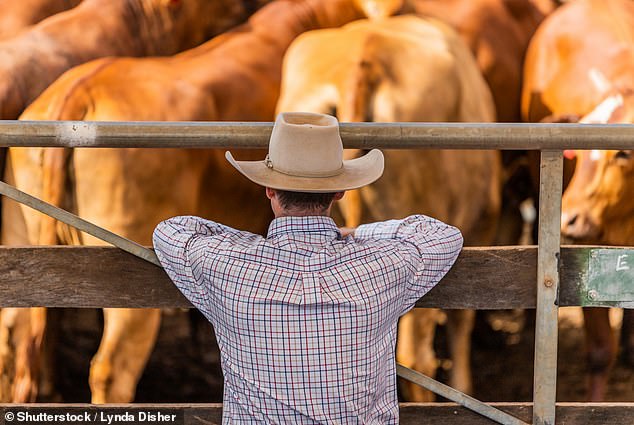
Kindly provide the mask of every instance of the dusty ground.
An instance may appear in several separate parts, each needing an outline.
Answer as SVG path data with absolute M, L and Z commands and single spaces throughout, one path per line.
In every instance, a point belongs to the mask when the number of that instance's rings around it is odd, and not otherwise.
M 222 380 L 217 350 L 210 326 L 200 320 L 196 333 L 199 343 L 194 343 L 188 314 L 179 312 L 164 316 L 157 347 L 139 384 L 136 402 L 221 402 Z M 473 363 L 476 397 L 488 401 L 530 401 L 532 397 L 533 344 L 534 333 L 530 326 L 524 326 L 523 312 L 496 312 L 488 322 L 501 331 L 492 338 L 490 334 L 475 333 Z M 101 312 L 94 310 L 65 310 L 62 315 L 62 328 L 57 353 L 58 387 L 65 402 L 89 402 L 89 393 L 87 374 L 90 357 L 98 347 Z M 575 308 L 562 309 L 560 323 L 558 401 L 582 401 L 584 397 L 584 378 L 583 339 L 580 310 Z M 613 371 L 608 396 L 608 401 L 634 401 L 634 370 L 619 364 Z M 438 350 L 442 355 L 442 331 L 438 331 L 440 343 Z M 616 309 L 613 323 L 618 324 L 619 315 Z M 441 361 L 441 365 L 448 367 L 450 362 Z M 445 374 L 441 369 L 439 375 L 441 379 Z

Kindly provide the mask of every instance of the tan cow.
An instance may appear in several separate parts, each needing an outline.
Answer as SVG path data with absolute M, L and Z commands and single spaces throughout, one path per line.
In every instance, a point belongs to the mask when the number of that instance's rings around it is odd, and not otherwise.
M 70 70 L 44 92 L 22 115 L 22 119 L 99 120 L 247 120 L 272 121 L 280 85 L 283 54 L 293 39 L 306 30 L 337 26 L 365 16 L 354 0 L 279 0 L 262 9 L 245 24 L 194 49 L 171 58 L 125 59 L 102 59 Z M 210 150 L 77 149 L 73 150 L 10 149 L 7 179 L 26 191 L 75 211 L 84 218 L 141 243 L 150 244 L 152 231 L 157 223 L 169 216 L 195 213 L 247 230 L 264 233 L 272 217 L 269 204 L 261 189 L 245 181 L 226 161 L 222 151 Z M 90 381 L 94 403 L 132 401 L 137 382 L 154 342 L 159 323 L 159 310 L 105 309 L 105 335 L 91 366 Z M 67 243 L 102 244 L 92 237 L 65 230 L 13 203 L 8 203 L 2 222 L 12 222 L 11 233 L 5 232 L 5 242 L 15 244 L 61 241 Z M 240 155 L 262 157 L 261 153 L 246 152 Z
M 527 53 L 521 113 L 530 121 L 548 120 L 555 121 L 572 116 L 584 116 L 599 108 L 584 120 L 598 122 L 632 122 L 631 93 L 634 88 L 634 2 L 627 0 L 579 0 L 565 5 L 549 17 L 537 31 Z M 562 235 L 584 243 L 627 245 L 634 245 L 634 226 L 632 222 L 631 183 L 629 152 L 596 152 L 579 155 L 574 177 L 564 196 L 562 220 Z M 616 345 L 609 322 L 608 309 L 584 309 L 587 358 L 590 370 L 588 399 L 601 400 L 605 394 L 608 373 L 616 354 Z M 624 339 L 629 340 L 630 357 L 634 355 L 634 343 L 626 332 Z M 632 323 L 632 311 L 626 309 L 624 323 Z
M 277 111 L 310 111 L 336 114 L 340 121 L 494 121 L 495 111 L 490 92 L 477 67 L 472 54 L 451 28 L 437 20 L 406 15 L 375 22 L 365 20 L 352 23 L 342 28 L 309 32 L 299 37 L 290 48 L 285 59 L 282 91 Z M 358 192 L 348 192 L 341 202 L 347 225 L 353 227 L 362 222 L 397 218 L 416 213 L 425 213 L 458 226 L 464 234 L 466 243 L 488 245 L 493 241 L 500 202 L 500 161 L 498 153 L 490 151 L 404 151 L 386 150 L 385 154 L 386 166 L 383 178 Z M 433 349 L 433 334 L 438 314 L 436 310 L 418 309 L 403 317 L 400 322 L 397 360 L 434 377 L 436 365 Z M 467 392 L 471 390 L 469 359 L 472 312 L 454 310 L 449 322 L 453 335 L 451 348 L 454 364 L 451 382 L 454 387 Z M 414 386 L 409 388 L 409 399 L 425 401 L 431 399 L 431 395 Z M 347 156 L 356 156 L 359 152 L 347 151 Z
M 11 0 L 0 1 L 0 39 L 11 37 L 26 28 L 46 18 L 55 14 L 72 8 L 79 4 L 81 0 L 21 0 L 19 1 Z
M 16 119 L 28 104 L 32 101 L 51 83 L 65 71 L 76 65 L 104 56 L 134 56 L 169 55 L 197 45 L 211 37 L 243 21 L 253 11 L 246 5 L 258 7 L 267 1 L 203 0 L 85 0 L 74 9 L 51 16 L 26 31 L 0 43 L 0 119 Z

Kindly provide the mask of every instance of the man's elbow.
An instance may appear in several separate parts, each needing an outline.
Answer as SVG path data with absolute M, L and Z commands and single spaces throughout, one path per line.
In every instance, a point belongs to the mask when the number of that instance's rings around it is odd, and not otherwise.
M 451 252 L 453 252 L 455 258 L 457 258 L 461 251 L 463 247 L 464 243 L 464 238 L 461 232 L 458 228 L 451 226 L 451 234 L 448 239 L 450 247 Z

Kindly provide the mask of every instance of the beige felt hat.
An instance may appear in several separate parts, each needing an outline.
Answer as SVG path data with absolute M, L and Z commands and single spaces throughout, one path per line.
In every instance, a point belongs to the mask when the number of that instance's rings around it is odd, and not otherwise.
M 236 161 L 230 152 L 226 151 L 226 158 L 238 171 L 257 184 L 275 189 L 302 192 L 336 192 L 358 188 L 374 182 L 383 174 L 384 160 L 381 150 L 374 149 L 362 157 L 343 161 L 343 146 L 339 133 L 338 121 L 335 117 L 323 114 L 292 112 L 278 114 L 270 139 L 269 153 L 263 161 Z

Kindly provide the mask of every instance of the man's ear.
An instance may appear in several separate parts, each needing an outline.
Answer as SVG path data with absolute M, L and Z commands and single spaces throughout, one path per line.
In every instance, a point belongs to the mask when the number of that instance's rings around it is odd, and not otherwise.
M 343 197 L 345 193 L 345 191 L 341 191 L 343 192 L 337 192 L 334 197 L 333 200 L 336 201 L 341 200 Z
M 272 199 L 277 196 L 275 190 L 268 187 L 266 187 L 265 190 L 266 195 L 268 199 Z

